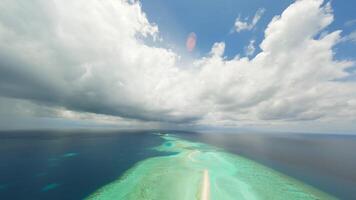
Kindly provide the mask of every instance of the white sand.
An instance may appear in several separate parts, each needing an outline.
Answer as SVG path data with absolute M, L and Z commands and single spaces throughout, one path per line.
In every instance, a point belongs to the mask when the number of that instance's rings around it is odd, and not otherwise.
M 201 195 L 201 200 L 209 200 L 210 194 L 210 186 L 209 173 L 207 169 L 204 169 L 203 176 L 202 190 Z

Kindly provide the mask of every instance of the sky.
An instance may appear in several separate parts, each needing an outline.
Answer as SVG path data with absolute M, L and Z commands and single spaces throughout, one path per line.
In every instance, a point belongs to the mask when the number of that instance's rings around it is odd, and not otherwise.
M 230 0 L 184 0 L 176 1 L 154 0 L 109 0 L 105 1 L 91 0 L 62 1 L 58 0 L 2 0 L 0 4 L 0 129 L 67 128 L 80 127 L 157 129 L 161 128 L 184 129 L 211 129 L 313 132 L 356 133 L 356 14 L 353 10 L 356 3 L 341 1 L 303 0 L 294 1 L 278 0 L 270 1 L 254 0 L 250 1 Z

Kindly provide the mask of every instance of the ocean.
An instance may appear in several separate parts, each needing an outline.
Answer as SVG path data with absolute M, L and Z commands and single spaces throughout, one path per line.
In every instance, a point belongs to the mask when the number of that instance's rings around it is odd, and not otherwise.
M 188 141 L 201 143 L 221 149 L 226 152 L 246 158 L 301 182 L 340 199 L 356 199 L 356 155 L 356 136 L 350 135 L 297 134 L 281 133 L 277 134 L 265 133 L 200 133 L 177 131 L 91 131 L 85 130 L 67 131 L 4 131 L 0 132 L 0 199 L 49 199 L 53 200 L 62 199 L 83 199 L 88 197 L 104 186 L 113 182 L 122 176 L 128 170 L 142 161 L 150 158 L 165 157 L 175 154 L 167 151 L 159 151 L 153 148 L 162 144 L 164 140 L 161 136 L 153 133 L 167 133 Z

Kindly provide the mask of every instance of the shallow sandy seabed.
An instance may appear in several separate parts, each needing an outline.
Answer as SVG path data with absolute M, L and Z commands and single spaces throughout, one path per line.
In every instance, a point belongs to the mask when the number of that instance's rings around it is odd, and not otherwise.
M 225 152 L 219 149 L 205 144 L 186 141 L 170 135 L 160 136 L 166 141 L 161 145 L 155 148 L 156 151 L 169 152 L 175 153 L 173 155 L 149 158 L 138 163 L 117 180 L 101 188 L 87 198 L 91 200 L 142 200 L 206 200 L 210 199 L 215 200 L 245 199 L 249 200 L 260 199 L 286 199 L 290 200 L 297 199 L 335 199 L 335 198 L 310 186 L 243 157 Z

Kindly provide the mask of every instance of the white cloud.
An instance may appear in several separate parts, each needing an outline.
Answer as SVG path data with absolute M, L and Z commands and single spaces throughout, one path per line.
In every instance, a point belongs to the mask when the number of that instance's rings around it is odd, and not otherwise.
M 349 41 L 355 43 L 356 43 L 356 31 L 354 31 L 349 34 L 345 36 L 340 40 L 343 42 L 345 42 Z
M 170 112 L 170 105 L 166 105 L 165 94 L 159 95 L 159 91 L 167 87 L 167 82 L 174 80 L 176 69 L 172 67 L 178 57 L 168 49 L 150 47 L 144 44 L 142 37 L 157 36 L 157 27 L 149 23 L 139 4 L 122 1 L 98 1 L 94 0 L 69 2 L 38 0 L 33 2 L 23 3 L 16 1 L 1 1 L 0 43 L 2 80 L 6 83 L 1 86 L 1 94 L 61 105 L 71 109 L 146 119 L 158 119 Z M 8 75 L 13 75 L 15 79 L 7 79 Z M 169 116 L 162 119 L 170 120 Z M 173 115 L 168 115 L 176 120 Z
M 356 117 L 356 82 L 344 82 L 332 81 L 348 75 L 343 69 L 352 66 L 352 62 L 335 60 L 332 47 L 340 40 L 340 30 L 315 38 L 334 20 L 330 4 L 323 5 L 323 0 L 300 0 L 293 3 L 279 16 L 274 17 L 265 31 L 265 37 L 260 45 L 261 51 L 254 58 L 238 57 L 230 60 L 224 57 L 225 43 L 215 43 L 209 55 L 183 67 L 177 62 L 180 56 L 168 49 L 145 45 L 145 38 L 154 37 L 158 38 L 158 27 L 148 21 L 139 4 L 113 0 L 101 1 L 94 0 L 60 1 L 37 0 L 26 3 L 10 0 L 0 2 L 0 93 L 3 97 L 21 99 L 49 107 L 60 108 L 61 112 L 56 112 L 57 116 L 82 119 L 87 116 L 96 120 L 110 116 L 120 120 L 131 119 L 136 121 L 154 121 L 190 125 L 220 125 L 237 126 L 249 124 L 287 124 L 297 120 L 337 122 L 341 119 L 352 122 Z M 257 12 L 251 24 L 256 24 L 262 13 Z M 254 41 L 246 55 L 253 53 Z
M 352 25 L 356 24 L 356 19 L 352 19 L 354 20 L 350 20 L 345 22 L 345 26 L 354 26 Z
M 252 30 L 256 25 L 262 16 L 264 14 L 265 10 L 264 8 L 261 8 L 257 10 L 254 16 L 250 22 L 247 22 L 250 20 L 247 18 L 244 20 L 239 17 L 235 20 L 235 30 L 236 32 L 240 32 L 246 30 Z
M 215 56 L 219 57 L 223 56 L 225 48 L 225 43 L 221 42 L 219 43 L 215 43 L 212 48 L 210 53 L 213 57 L 217 57 Z
M 245 47 L 245 52 L 246 56 L 252 56 L 254 54 L 255 50 L 255 40 L 250 40 L 249 44 L 247 44 L 249 45 Z

